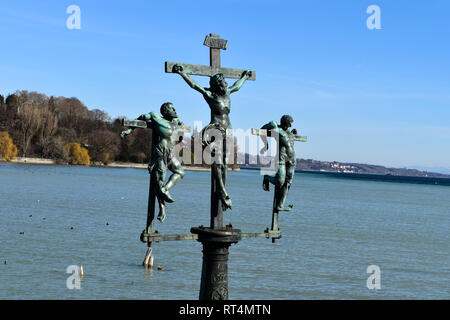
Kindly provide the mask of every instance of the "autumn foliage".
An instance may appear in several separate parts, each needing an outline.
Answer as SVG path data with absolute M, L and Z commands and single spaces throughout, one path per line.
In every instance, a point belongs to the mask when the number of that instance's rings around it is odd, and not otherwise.
M 98 109 L 89 110 L 87 106 L 77 98 L 50 96 L 32 91 L 20 90 L 5 97 L 0 94 L 0 132 L 7 132 L 17 148 L 11 146 L 8 152 L 8 159 L 15 156 L 43 158 L 55 160 L 59 163 L 83 164 L 88 163 L 96 165 L 106 164 L 113 161 L 143 163 L 149 163 L 151 155 L 152 130 L 135 130 L 124 139 L 120 139 L 120 133 L 125 130 L 119 117 L 113 120 L 106 112 Z M 201 141 L 201 134 L 200 130 L 195 130 L 190 142 Z M 194 152 L 194 143 L 191 143 L 192 148 L 191 152 Z M 147 112 L 154 109 L 140 111 Z M 77 146 L 72 144 L 77 142 Z
M 67 152 L 67 156 L 70 164 L 89 165 L 90 163 L 90 157 L 87 149 L 83 148 L 77 143 L 73 142 L 74 143 L 69 143 L 64 146 L 65 151 Z
M 7 131 L 17 147 L 19 156 L 53 159 L 62 163 L 67 162 L 65 145 L 74 142 L 87 147 L 91 161 L 97 164 L 112 161 L 127 161 L 131 156 L 143 151 L 132 146 L 130 139 L 120 139 L 120 132 L 124 130 L 119 119 L 112 121 L 106 113 L 98 109 L 89 110 L 79 99 L 53 96 L 49 97 L 44 94 L 22 90 L 9 95 L 5 98 L 0 94 L 0 131 Z
M 0 132 L 0 159 L 2 160 L 6 160 L 8 161 L 15 158 L 18 152 L 17 148 L 14 144 L 8 133 L 9 132 Z

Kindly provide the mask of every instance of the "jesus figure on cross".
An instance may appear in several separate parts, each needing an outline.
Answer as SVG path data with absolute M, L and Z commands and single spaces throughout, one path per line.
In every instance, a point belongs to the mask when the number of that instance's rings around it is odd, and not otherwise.
M 207 146 L 215 145 L 215 148 L 211 147 L 215 159 L 211 165 L 213 175 L 217 182 L 218 191 L 222 204 L 222 210 L 232 209 L 232 201 L 226 190 L 227 170 L 227 166 L 228 162 L 227 157 L 228 153 L 226 149 L 227 143 L 227 139 L 233 139 L 231 123 L 229 117 L 231 105 L 230 94 L 238 91 L 247 79 L 252 75 L 250 70 L 244 71 L 240 79 L 236 81 L 233 85 L 229 87 L 222 72 L 210 77 L 210 88 L 203 87 L 196 83 L 187 73 L 183 72 L 183 67 L 179 64 L 175 64 L 173 68 L 172 72 L 177 73 L 185 80 L 190 87 L 201 93 L 211 109 L 211 122 L 202 130 L 203 144 Z M 209 137 L 214 134 L 208 133 L 208 131 L 213 132 L 213 130 L 218 130 L 222 136 L 222 143 L 213 140 Z

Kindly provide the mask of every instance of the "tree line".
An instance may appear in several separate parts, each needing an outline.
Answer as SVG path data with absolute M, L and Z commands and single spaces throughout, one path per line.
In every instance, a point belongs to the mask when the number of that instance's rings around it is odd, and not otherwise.
M 9 95 L 6 98 L 0 94 L 0 132 L 8 132 L 18 151 L 18 156 L 25 157 L 36 157 L 53 159 L 68 163 L 70 150 L 66 146 L 72 143 L 77 143 L 88 150 L 91 162 L 107 163 L 111 161 L 117 161 L 143 163 L 150 160 L 151 152 L 151 130 L 136 130 L 126 139 L 120 139 L 120 133 L 123 129 L 120 118 L 112 120 L 106 112 L 98 109 L 89 110 L 80 100 L 74 97 L 70 98 L 49 96 L 44 94 L 22 90 Z
M 125 129 L 121 124 L 121 118 L 112 119 L 106 112 L 98 109 L 89 110 L 80 100 L 74 97 L 69 98 L 49 96 L 41 93 L 22 90 L 4 97 L 0 94 L 0 132 L 7 132 L 17 149 L 16 154 L 21 157 L 34 157 L 52 159 L 64 163 L 71 162 L 71 155 L 79 149 L 73 144 L 78 144 L 82 148 L 86 149 L 91 163 L 101 163 L 106 164 L 111 161 L 146 163 L 150 161 L 151 155 L 151 146 L 152 134 L 151 130 L 135 130 L 125 139 L 120 139 L 120 133 Z M 193 141 L 200 132 L 195 129 L 191 138 Z M 237 155 L 237 147 L 235 143 L 235 152 Z

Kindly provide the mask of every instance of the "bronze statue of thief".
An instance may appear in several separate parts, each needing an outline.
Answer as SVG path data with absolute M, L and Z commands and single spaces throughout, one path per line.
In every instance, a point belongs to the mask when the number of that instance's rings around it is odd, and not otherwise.
M 278 151 L 277 172 L 275 176 L 264 175 L 263 182 L 263 189 L 266 191 L 270 191 L 270 184 L 274 184 L 279 191 L 275 193 L 275 203 L 274 210 L 278 211 L 290 211 L 293 207 L 293 205 L 285 206 L 287 195 L 292 183 L 296 164 L 296 158 L 294 148 L 294 136 L 298 134 L 296 128 L 291 131 L 288 129 L 292 126 L 293 118 L 289 115 L 283 115 L 278 125 L 274 120 L 264 125 L 261 129 L 266 129 L 269 137 L 278 134 Z M 261 139 L 263 140 L 264 146 L 261 150 L 261 154 L 267 151 L 268 145 L 267 136 L 261 135 Z
M 156 176 L 156 196 L 158 200 L 159 208 L 158 220 L 163 222 L 166 217 L 166 209 L 165 202 L 173 203 L 174 201 L 169 192 L 184 176 L 184 170 L 180 162 L 173 153 L 176 141 L 174 141 L 174 132 L 178 130 L 183 124 L 178 116 L 172 102 L 167 102 L 161 105 L 160 111 L 161 115 L 155 112 L 140 115 L 136 120 L 143 120 L 147 122 L 152 122 L 147 126 L 153 129 L 152 134 L 157 136 L 157 144 L 152 146 L 151 160 L 148 169 L 149 173 Z M 124 137 L 132 132 L 132 128 L 121 132 L 121 137 Z M 171 171 L 172 174 L 166 183 L 165 181 L 167 169 Z

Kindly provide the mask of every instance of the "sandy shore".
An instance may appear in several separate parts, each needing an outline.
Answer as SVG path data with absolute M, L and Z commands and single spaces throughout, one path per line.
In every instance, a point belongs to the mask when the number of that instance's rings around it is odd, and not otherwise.
M 16 159 L 8 161 L 11 163 L 24 164 L 54 165 L 59 164 L 54 160 L 50 159 L 36 158 L 21 157 L 17 157 Z M 147 169 L 148 164 L 143 164 L 123 162 L 111 162 L 107 165 L 103 165 L 91 164 L 91 166 L 99 167 L 120 168 L 128 168 Z M 210 171 L 210 168 L 206 168 L 190 166 L 182 166 L 187 171 Z M 231 171 L 240 171 L 240 168 L 237 168 Z
M 20 157 L 16 157 L 15 159 L 8 161 L 11 163 L 31 164 L 39 164 L 52 165 L 57 164 L 55 160 L 50 159 L 36 158 Z

